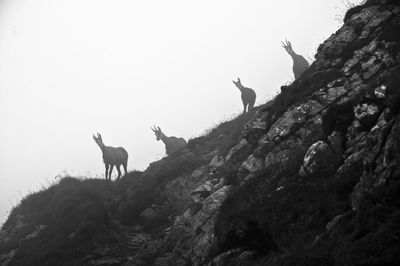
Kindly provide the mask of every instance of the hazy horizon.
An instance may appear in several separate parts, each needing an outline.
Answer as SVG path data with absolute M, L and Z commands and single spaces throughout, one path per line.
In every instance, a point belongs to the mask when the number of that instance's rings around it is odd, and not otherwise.
M 8 211 L 25 195 L 46 185 L 65 170 L 73 174 L 103 177 L 104 169 L 101 151 L 92 139 L 92 133 L 100 132 L 106 145 L 123 147 L 129 152 L 128 170 L 144 170 L 148 164 L 165 156 L 165 149 L 162 142 L 157 142 L 150 126 L 159 125 L 165 134 L 189 139 L 200 135 L 219 122 L 230 118 L 243 111 L 239 91 L 231 81 L 237 77 L 241 78 L 243 85 L 254 89 L 257 94 L 256 105 L 262 104 L 279 92 L 280 86 L 293 80 L 292 61 L 281 46 L 281 40 L 289 39 L 295 51 L 311 61 L 319 44 L 337 30 L 341 24 L 334 18 L 345 8 L 342 0 L 317 1 L 311 0 L 284 2 L 269 4 L 265 1 L 144 1 L 112 1 L 0 0 L 0 122 L 2 126 L 0 132 L 0 225 L 4 222 Z

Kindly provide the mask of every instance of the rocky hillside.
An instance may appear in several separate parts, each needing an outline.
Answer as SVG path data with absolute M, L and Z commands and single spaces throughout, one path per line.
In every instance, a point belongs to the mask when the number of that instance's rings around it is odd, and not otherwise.
M 276 98 L 252 112 L 220 125 L 205 135 L 190 141 L 186 149 L 152 164 L 143 172 L 134 172 L 115 182 L 100 180 L 83 180 L 67 177 L 49 188 L 26 197 L 12 212 L 0 232 L 0 265 L 296 265 L 399 265 L 400 259 L 400 45 L 400 8 L 395 0 L 369 0 L 363 5 L 350 9 L 345 16 L 343 27 L 321 44 L 311 67 L 291 85 L 282 87 L 281 92 Z

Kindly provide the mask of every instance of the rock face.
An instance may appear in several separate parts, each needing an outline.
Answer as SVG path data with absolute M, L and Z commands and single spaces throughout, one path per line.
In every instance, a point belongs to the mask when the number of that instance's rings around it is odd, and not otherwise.
M 382 0 L 371 0 L 348 11 L 342 28 L 320 45 L 315 61 L 302 77 L 289 86 L 283 86 L 280 94 L 273 100 L 249 113 L 222 124 L 206 135 L 190 141 L 184 151 L 151 164 L 147 170 L 134 177 L 116 182 L 113 187 L 91 184 L 100 192 L 90 198 L 90 202 L 98 198 L 103 206 L 92 215 L 103 215 L 103 209 L 107 210 L 104 223 L 95 237 L 82 238 L 82 230 L 72 229 L 65 233 L 65 247 L 76 247 L 38 256 L 28 255 L 29 243 L 42 243 L 44 236 L 56 242 L 47 232 L 54 227 L 42 220 L 29 224 L 34 214 L 26 211 L 27 200 L 13 211 L 0 234 L 0 257 L 2 265 L 24 265 L 20 255 L 29 256 L 31 265 L 393 265 L 400 260 L 400 193 L 400 34 L 400 10 L 396 1 Z M 77 249 L 84 250 L 85 256 L 78 256 Z

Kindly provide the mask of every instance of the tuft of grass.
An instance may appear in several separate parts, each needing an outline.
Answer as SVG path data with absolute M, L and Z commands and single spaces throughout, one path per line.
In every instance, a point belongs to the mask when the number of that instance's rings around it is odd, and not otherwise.
M 83 244 L 89 241 L 98 234 L 106 231 L 109 221 L 107 211 L 104 205 L 102 193 L 110 188 L 110 184 L 102 180 L 81 180 L 69 177 L 60 180 L 58 184 L 55 184 L 48 188 L 29 195 L 21 201 L 19 205 L 12 210 L 8 219 L 3 228 L 8 229 L 15 223 L 17 219 L 22 220 L 24 226 L 13 235 L 13 238 L 4 245 L 0 246 L 0 253 L 5 253 L 13 249 L 19 248 L 13 261 L 14 265 L 49 265 L 47 257 L 51 258 L 53 254 L 58 254 L 57 256 L 66 258 L 70 256 L 71 249 L 66 247 L 72 247 L 77 243 Z M 26 235 L 32 233 L 38 225 L 43 225 L 44 229 L 35 238 L 27 239 Z
M 354 14 L 360 11 L 360 8 L 355 8 L 364 4 L 365 4 L 366 0 L 342 0 L 341 3 L 342 5 L 339 7 L 334 8 L 336 9 L 338 13 L 335 16 L 335 20 L 339 22 L 340 23 L 347 20 L 349 18 Z

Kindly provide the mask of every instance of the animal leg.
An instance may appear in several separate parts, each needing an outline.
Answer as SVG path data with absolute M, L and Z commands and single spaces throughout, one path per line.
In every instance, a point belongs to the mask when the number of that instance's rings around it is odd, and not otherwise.
M 123 164 L 124 172 L 125 177 L 127 174 L 127 163 L 125 163 Z
M 121 175 L 120 165 L 116 165 L 116 168 L 118 172 L 118 176 L 117 179 L 119 179 Z
M 248 107 L 248 111 L 251 111 L 253 109 L 255 102 L 256 101 L 252 101 L 249 105 Z
M 109 165 L 106 164 L 105 167 L 105 179 L 107 180 L 108 175 Z
M 114 165 L 112 165 L 110 166 L 109 175 L 109 180 L 111 180 L 111 176 L 113 169 Z

